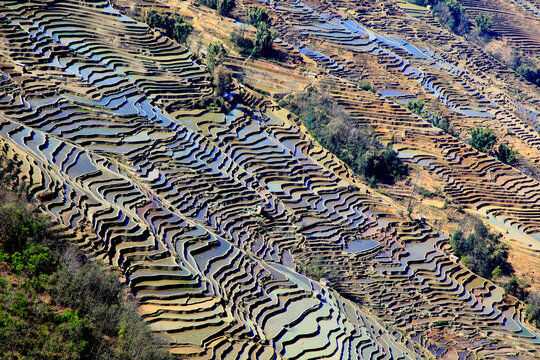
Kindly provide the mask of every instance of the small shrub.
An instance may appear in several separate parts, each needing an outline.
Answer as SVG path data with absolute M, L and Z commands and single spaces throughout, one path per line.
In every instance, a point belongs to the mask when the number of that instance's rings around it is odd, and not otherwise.
M 376 93 L 377 91 L 375 87 L 370 83 L 365 81 L 360 81 L 358 84 L 361 89 L 367 91 L 371 91 L 372 93 Z

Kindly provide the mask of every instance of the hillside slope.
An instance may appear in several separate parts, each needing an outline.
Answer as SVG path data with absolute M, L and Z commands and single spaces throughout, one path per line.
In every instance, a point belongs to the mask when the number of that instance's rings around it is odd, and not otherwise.
M 179 358 L 224 359 L 365 359 L 465 358 L 486 357 L 533 359 L 540 355 L 540 334 L 524 321 L 522 305 L 499 287 L 467 270 L 449 254 L 448 239 L 423 222 L 409 219 L 400 206 L 364 185 L 341 161 L 318 145 L 293 115 L 265 97 L 240 86 L 230 89 L 236 106 L 228 114 L 197 108 L 198 103 L 212 94 L 209 72 L 188 49 L 114 9 L 106 0 L 45 0 L 29 3 L 2 1 L 0 24 L 0 137 L 5 155 L 21 159 L 24 179 L 46 213 L 70 229 L 86 224 L 94 235 L 83 245 L 121 269 L 147 323 L 166 343 L 166 348 Z M 538 162 L 538 140 L 529 121 L 515 116 L 516 103 L 502 91 L 484 92 L 491 80 L 476 84 L 478 64 L 465 71 L 447 55 L 380 34 L 358 24 L 361 13 L 346 2 L 321 2 L 311 5 L 290 1 L 273 2 L 269 9 L 283 46 L 307 58 L 304 66 L 321 70 L 314 80 L 347 109 L 354 121 L 371 125 L 385 144 L 393 141 L 401 156 L 441 177 L 448 198 L 488 217 L 537 250 L 540 218 L 537 207 L 540 186 L 536 180 L 473 149 L 462 141 L 446 134 L 394 103 L 404 90 L 425 99 L 429 110 L 441 109 L 465 129 L 475 122 L 496 121 L 499 133 L 510 128 L 531 164 Z M 377 95 L 358 88 L 358 81 L 367 79 L 381 91 L 394 91 Z M 324 278 L 308 277 L 303 263 L 322 267 Z M 260 5 L 238 1 L 240 6 Z

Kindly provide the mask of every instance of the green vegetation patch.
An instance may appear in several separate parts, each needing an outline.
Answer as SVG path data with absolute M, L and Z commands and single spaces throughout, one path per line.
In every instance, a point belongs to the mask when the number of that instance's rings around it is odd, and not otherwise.
M 499 241 L 501 236 L 490 232 L 488 230 L 480 220 L 475 224 L 472 233 L 466 237 L 461 230 L 455 232 L 450 242 L 455 253 L 462 261 L 465 266 L 475 273 L 486 278 L 491 278 L 494 272 L 498 268 L 497 273 L 500 271 L 504 272 L 509 270 L 509 264 L 507 263 L 508 255 L 506 246 Z
M 524 63 L 517 68 L 517 73 L 528 81 L 538 86 L 540 86 L 540 69 L 536 68 L 536 67 L 529 63 Z
M 487 153 L 491 155 L 496 156 L 498 160 L 508 165 L 513 166 L 517 161 L 519 153 L 506 143 L 500 143 L 496 150 L 494 147 L 497 141 L 497 136 L 494 131 L 486 127 L 482 128 L 475 127 L 470 130 L 471 138 L 471 146 L 481 152 Z
M 169 359 L 169 354 L 158 350 L 157 343 L 149 329 L 136 312 L 134 303 L 123 296 L 123 286 L 119 283 L 118 275 L 105 267 L 102 263 L 88 261 L 76 246 L 64 240 L 62 234 L 33 206 L 4 191 L 0 197 L 0 230 L 0 271 L 3 275 L 0 279 L 0 354 L 6 359 Z
M 370 185 L 375 185 L 380 182 L 392 183 L 393 181 L 407 176 L 409 171 L 408 166 L 400 161 L 396 152 L 389 147 L 385 148 L 379 143 L 371 129 L 358 127 L 345 113 L 341 107 L 337 104 L 326 94 L 311 88 L 309 91 L 287 97 L 280 102 L 280 106 L 285 107 L 299 117 L 314 138 L 324 147 L 348 165 L 354 172 L 363 176 Z
M 245 37 L 245 30 L 242 28 L 234 31 L 231 35 L 230 41 L 239 48 L 243 54 L 255 57 L 268 56 L 272 49 L 272 44 L 277 34 L 271 27 L 270 18 L 265 10 L 261 8 L 249 9 L 246 16 L 246 21 L 257 29 L 256 36 L 254 41 Z
M 146 13 L 145 21 L 150 27 L 164 30 L 165 35 L 173 39 L 179 43 L 185 43 L 193 28 L 182 16 L 175 14 L 170 14 L 159 12 L 155 10 L 151 10 Z
M 202 5 L 209 7 L 216 10 L 220 15 L 224 16 L 228 16 L 232 10 L 235 6 L 235 0 L 198 0 L 198 2 Z

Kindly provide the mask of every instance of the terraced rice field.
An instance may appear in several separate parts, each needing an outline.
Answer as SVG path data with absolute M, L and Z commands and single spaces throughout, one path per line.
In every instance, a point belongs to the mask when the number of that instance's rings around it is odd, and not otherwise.
M 80 245 L 121 268 L 147 322 L 175 356 L 205 359 L 370 359 L 472 358 L 479 357 L 532 359 L 540 357 L 540 334 L 525 323 L 520 304 L 491 283 L 473 274 L 449 257 L 447 239 L 422 223 L 410 220 L 394 205 L 361 184 L 340 161 L 320 147 L 288 112 L 262 97 L 238 86 L 234 92 L 241 102 L 229 114 L 187 109 L 212 93 L 206 68 L 184 47 L 113 9 L 106 0 L 46 0 L 27 2 L 0 1 L 0 135 L 2 152 L 18 161 L 30 188 L 45 211 L 65 226 L 88 234 Z M 538 146 L 538 138 L 530 131 L 533 125 L 511 114 L 510 99 L 492 99 L 471 87 L 467 72 L 429 49 L 375 33 L 353 19 L 344 20 L 329 10 L 321 13 L 298 1 L 277 1 L 269 9 L 283 24 L 282 41 L 314 61 L 331 76 L 319 79 L 359 122 L 372 124 L 383 140 L 394 137 L 402 155 L 440 175 L 447 183 L 447 193 L 458 202 L 477 208 L 522 235 L 536 239 L 540 233 L 539 183 L 475 151 L 399 107 L 386 96 L 372 94 L 356 88 L 355 81 L 362 77 L 354 63 L 340 60 L 333 52 L 345 51 L 377 57 L 382 67 L 396 78 L 415 82 L 457 115 L 499 120 L 533 150 Z M 317 262 L 326 269 L 326 277 L 316 282 L 297 272 L 302 263 Z
M 446 111 L 456 122 L 460 122 L 465 130 L 473 124 L 494 123 L 493 127 L 510 132 L 530 150 L 532 161 L 537 162 L 540 139 L 534 130 L 536 118 L 535 111 L 529 110 L 530 121 L 519 118 L 515 114 L 517 103 L 510 98 L 485 90 L 475 82 L 475 76 L 454 62 L 452 58 L 442 56 L 433 50 L 417 44 L 378 34 L 352 20 L 345 20 L 332 14 L 328 6 L 322 13 L 312 9 L 306 5 L 294 2 L 284 2 L 276 7 L 277 21 L 283 21 L 283 38 L 287 39 L 327 71 L 329 77 L 319 81 L 328 91 L 359 123 L 373 126 L 387 142 L 392 142 L 401 150 L 401 155 L 439 175 L 447 183 L 446 192 L 457 202 L 488 214 L 498 221 L 522 231 L 524 237 L 540 238 L 539 219 L 536 214 L 538 182 L 478 152 L 427 123 L 396 104 L 428 94 L 427 99 Z M 385 79 L 395 78 L 395 84 L 378 82 L 379 74 L 355 73 L 363 65 L 360 60 L 374 59 L 386 70 Z M 380 88 L 378 97 L 356 86 L 358 80 L 369 80 Z M 354 55 L 358 54 L 358 61 L 340 61 L 337 53 L 347 51 Z M 411 87 L 396 86 L 409 82 Z M 500 194 L 496 202 L 493 194 Z M 297 32 L 301 37 L 291 38 Z M 297 31 L 290 31 L 293 26 Z

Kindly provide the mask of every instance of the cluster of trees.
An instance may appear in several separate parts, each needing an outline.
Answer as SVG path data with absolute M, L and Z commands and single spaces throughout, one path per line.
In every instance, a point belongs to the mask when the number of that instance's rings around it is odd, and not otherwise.
M 347 164 L 354 172 L 363 176 L 369 184 L 374 186 L 379 182 L 392 182 L 407 176 L 409 168 L 399 160 L 396 152 L 389 147 L 385 148 L 380 144 L 368 128 L 359 128 L 328 95 L 315 89 L 310 90 L 296 95 L 287 97 L 280 102 L 280 106 L 287 108 L 301 119 L 313 137 L 323 146 Z
M 523 78 L 536 86 L 540 86 L 540 69 L 533 64 L 533 60 L 525 55 L 522 51 L 515 51 L 508 47 L 501 47 L 503 48 L 497 49 L 493 52 L 489 52 L 489 54 L 509 67 L 515 71 Z
M 513 270 L 511 266 L 508 262 L 508 254 L 507 247 L 499 241 L 502 236 L 490 232 L 481 221 L 477 220 L 474 224 L 471 233 L 467 237 L 459 230 L 455 232 L 450 242 L 455 253 L 461 260 L 465 266 L 475 273 L 485 278 L 491 279 L 496 282 L 504 288 L 506 294 L 513 295 L 525 302 L 526 315 L 528 320 L 536 327 L 540 329 L 540 292 L 533 292 L 529 291 L 529 286 L 524 280 L 511 277 Z
M 253 41 L 245 36 L 245 31 L 243 28 L 235 31 L 231 34 L 231 42 L 232 42 L 241 49 L 244 54 L 248 54 L 255 57 L 269 55 L 272 48 L 272 43 L 276 37 L 276 33 L 271 27 L 270 18 L 265 10 L 257 7 L 257 8 L 248 10 L 246 17 L 246 21 L 257 29 L 256 33 L 255 40 Z
M 420 116 L 423 116 L 424 114 L 424 106 L 423 101 L 422 99 L 418 99 L 416 100 L 412 100 L 408 101 L 406 106 L 408 110 Z
M 471 146 L 481 152 L 487 153 L 491 151 L 497 140 L 497 137 L 494 131 L 488 128 L 489 127 L 481 128 L 475 127 L 470 130 L 471 138 Z
M 441 23 L 449 28 L 455 33 L 459 35 L 464 35 L 469 34 L 469 38 L 473 40 L 487 39 L 490 34 L 494 23 L 491 15 L 484 13 L 479 13 L 474 20 L 474 32 L 470 34 L 471 26 L 470 28 L 471 23 L 463 8 L 458 0 L 410 0 L 408 1 L 414 4 L 424 6 L 430 5 L 435 13 L 436 13 Z
M 430 5 L 442 24 L 448 27 L 457 34 L 460 35 L 466 34 L 469 30 L 470 22 L 461 5 L 457 0 L 410 0 L 409 2 L 419 5 L 424 6 Z
M 482 128 L 475 127 L 470 130 L 471 136 L 471 146 L 479 151 L 496 156 L 498 160 L 508 165 L 512 166 L 517 162 L 518 152 L 506 144 L 502 143 L 495 149 L 494 146 L 497 141 L 497 137 L 494 131 L 486 127 Z
M 229 16 L 232 10 L 235 6 L 235 0 L 198 0 L 199 3 L 203 5 L 211 8 L 217 10 L 218 13 L 223 16 Z
M 185 43 L 193 28 L 182 16 L 175 14 L 170 14 L 159 12 L 155 10 L 146 11 L 145 21 L 150 27 L 162 30 L 165 34 L 167 36 L 173 39 L 179 43 Z
M 455 136 L 455 132 L 450 120 L 446 117 L 441 114 L 437 115 L 431 115 L 429 118 L 428 115 L 424 110 L 424 105 L 422 99 L 416 99 L 418 100 L 408 101 L 406 106 L 408 110 L 424 118 L 429 119 L 434 126 L 440 128 L 445 132 L 451 135 Z
M 156 341 L 148 328 L 136 312 L 134 303 L 122 295 L 122 287 L 116 274 L 100 263 L 88 261 L 76 246 L 64 241 L 47 219 L 28 203 L 20 201 L 12 202 L 12 196 L 3 192 L 0 196 L 0 203 L 9 204 L 0 206 L 0 268 L 10 276 L 0 278 L 0 354 L 9 359 L 170 359 L 170 354 L 157 350 Z
M 468 32 L 470 24 L 469 20 L 466 14 L 460 3 L 456 0 L 447 0 L 444 2 L 439 2 L 436 6 L 437 12 L 441 21 L 451 29 L 458 35 L 462 35 Z
M 520 65 L 517 69 L 517 73 L 528 81 L 538 86 L 540 86 L 540 69 L 536 67 L 529 63 L 525 63 Z
M 508 254 L 506 246 L 501 244 L 499 240 L 501 236 L 490 232 L 480 220 L 474 226 L 474 230 L 466 238 L 460 230 L 456 231 L 450 241 L 455 254 L 460 258 L 464 265 L 477 274 L 488 279 L 499 272 L 508 272 L 509 266 L 507 262 Z

